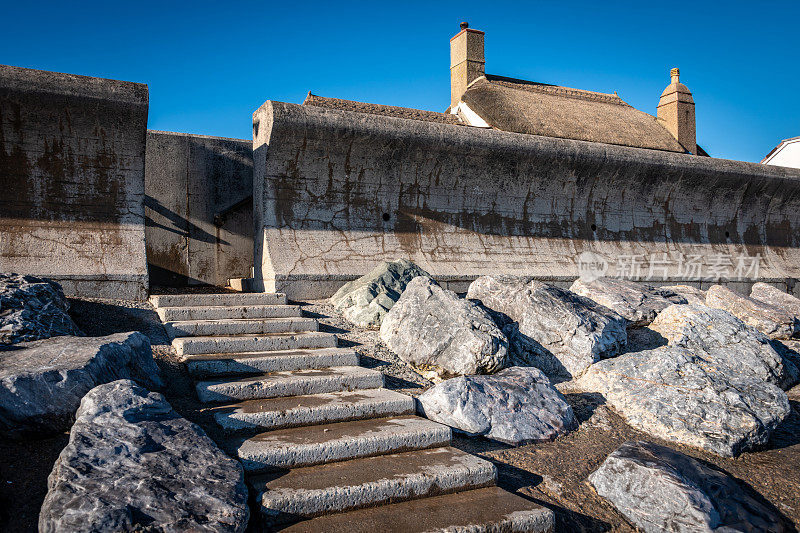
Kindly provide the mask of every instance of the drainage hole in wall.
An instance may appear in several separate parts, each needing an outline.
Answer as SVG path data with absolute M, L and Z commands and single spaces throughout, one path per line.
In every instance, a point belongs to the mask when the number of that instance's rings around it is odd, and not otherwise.
M 594 224 L 591 225 L 591 229 L 594 233 L 597 230 L 597 226 Z
M 728 238 L 730 237 L 730 234 L 727 230 L 725 233 L 725 237 Z
M 382 217 L 383 221 L 388 222 L 390 219 L 390 215 L 387 213 L 383 213 Z

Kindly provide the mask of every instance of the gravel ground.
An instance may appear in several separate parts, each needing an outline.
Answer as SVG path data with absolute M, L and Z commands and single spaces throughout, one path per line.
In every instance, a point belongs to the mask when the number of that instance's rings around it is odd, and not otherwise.
M 632 527 L 590 487 L 585 478 L 615 449 L 627 440 L 644 439 L 672 447 L 715 466 L 738 479 L 745 487 L 786 519 L 787 531 L 797 531 L 800 522 L 800 386 L 789 392 L 793 411 L 789 419 L 781 425 L 763 450 L 744 454 L 736 459 L 720 458 L 696 449 L 682 447 L 651 438 L 633 429 L 603 403 L 602 396 L 595 394 L 565 394 L 581 423 L 579 429 L 554 441 L 515 448 L 486 439 L 455 435 L 453 446 L 493 461 L 498 467 L 500 486 L 556 510 L 558 531 L 635 531 Z M 151 340 L 154 354 L 167 385 L 163 392 L 178 412 L 203 426 L 212 438 L 221 439 L 205 408 L 196 401 L 191 379 L 172 350 L 158 317 L 149 304 L 120 301 L 73 299 L 70 314 L 87 335 L 96 336 L 131 330 L 143 331 Z M 47 476 L 69 435 L 65 434 L 53 438 L 22 442 L 0 441 L 0 531 L 36 531 L 39 509 L 46 493 Z M 336 333 L 342 346 L 352 346 L 361 356 L 364 366 L 380 369 L 386 376 L 387 387 L 417 396 L 432 384 L 415 373 L 380 342 L 377 331 L 351 327 L 326 301 L 304 302 L 307 315 L 320 319 L 321 330 Z M 657 344 L 658 340 L 642 330 L 631 335 L 631 349 L 639 349 Z M 198 288 L 195 292 L 220 291 L 212 288 Z

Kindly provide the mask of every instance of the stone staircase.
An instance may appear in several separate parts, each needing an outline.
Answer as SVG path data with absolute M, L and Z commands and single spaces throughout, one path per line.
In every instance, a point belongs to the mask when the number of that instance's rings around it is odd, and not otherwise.
M 414 398 L 383 388 L 383 374 L 360 366 L 358 356 L 352 349 L 337 347 L 336 335 L 319 331 L 317 320 L 304 317 L 300 306 L 287 304 L 285 295 L 262 293 L 156 295 L 150 298 L 194 381 L 198 398 L 209 405 L 213 419 L 228 437 L 219 445 L 241 461 L 266 530 L 346 532 L 363 531 L 458 531 L 552 531 L 553 512 L 496 487 L 496 469 L 492 463 L 450 447 L 450 428 L 415 415 Z

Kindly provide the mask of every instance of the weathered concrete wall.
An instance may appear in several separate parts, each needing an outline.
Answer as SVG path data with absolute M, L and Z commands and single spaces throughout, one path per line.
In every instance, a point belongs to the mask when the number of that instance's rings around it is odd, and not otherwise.
M 145 138 L 148 107 L 148 88 L 141 84 L 5 66 L 0 66 L 0 236 L 0 270 L 41 275 L 60 280 L 67 295 L 144 299 L 147 291 L 143 202 Z
M 146 159 L 146 231 L 147 255 L 151 285 L 181 286 L 205 283 L 225 286 L 229 278 L 249 277 L 253 261 L 252 183 L 252 141 L 156 131 L 148 131 Z
M 591 250 L 611 263 L 623 256 L 667 254 L 671 259 L 699 257 L 711 262 L 718 256 L 762 256 L 757 279 L 792 289 L 800 270 L 800 170 L 593 143 L 516 134 L 267 101 L 254 115 L 254 198 L 256 225 L 256 282 L 268 291 L 280 290 L 297 299 L 329 296 L 341 284 L 369 271 L 377 261 L 406 257 L 458 290 L 481 273 L 506 273 L 565 283 L 578 276 L 576 257 Z M 662 273 L 669 282 L 698 281 L 682 264 L 674 264 Z

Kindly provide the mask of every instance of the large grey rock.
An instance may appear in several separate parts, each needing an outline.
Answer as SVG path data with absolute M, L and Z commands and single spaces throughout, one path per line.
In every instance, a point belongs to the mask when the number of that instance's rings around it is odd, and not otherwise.
M 679 295 L 686 299 L 688 304 L 696 304 L 705 305 L 706 291 L 693 286 L 677 284 L 677 285 L 662 286 L 659 288 Z
M 698 447 L 723 456 L 735 456 L 743 451 L 767 442 L 774 428 L 790 414 L 790 407 L 787 395 L 778 387 L 746 373 L 738 373 L 730 367 L 709 362 L 705 353 L 677 346 L 668 346 L 655 349 L 629 353 L 595 363 L 576 383 L 576 389 L 602 393 L 609 405 L 632 426 L 654 436 L 670 441 Z
M 750 298 L 754 299 L 784 310 L 791 314 L 796 318 L 800 318 L 800 299 L 790 294 L 771 285 L 761 282 L 756 282 L 751 289 Z
M 641 530 L 647 533 L 698 532 L 776 532 L 787 531 L 777 512 L 749 495 L 736 480 L 722 472 L 711 468 L 691 457 L 665 447 L 645 442 L 627 442 L 610 454 L 599 468 L 588 477 L 599 495 L 609 500 L 617 510 Z
M 710 363 L 727 368 L 729 373 L 747 374 L 786 389 L 793 385 L 796 379 L 796 369 L 792 363 L 784 359 L 773 346 L 769 338 L 754 328 L 746 324 L 726 311 L 701 305 L 673 305 L 662 311 L 648 327 L 667 339 L 669 345 L 688 348 Z
M 418 397 L 421 410 L 426 417 L 473 435 L 481 435 L 503 442 L 515 445 L 536 441 L 549 440 L 578 427 L 572 408 L 539 369 L 531 367 L 511 367 L 491 376 L 464 376 L 450 379 L 436 385 Z
M 645 326 L 651 322 L 661 310 L 673 304 L 687 304 L 686 298 L 667 288 L 659 288 L 644 284 L 622 279 L 606 278 L 600 278 L 590 281 L 586 281 L 579 278 L 571 285 L 570 290 L 580 295 L 588 298 L 614 311 L 629 321 L 635 327 Z
M 386 313 L 390 310 L 400 297 L 409 282 L 417 276 L 431 277 L 428 273 L 412 262 L 405 259 L 401 259 L 393 262 L 383 262 L 377 266 L 369 273 L 342 286 L 331 298 L 331 302 L 337 310 L 341 312 L 345 318 L 357 326 L 365 328 L 379 328 Z
M 149 392 L 128 380 L 120 380 L 95 387 L 83 398 L 67 445 L 58 458 L 48 480 L 48 492 L 41 509 L 39 520 L 39 532 L 181 531 L 244 532 L 248 521 L 247 492 L 240 463 L 225 455 L 200 427 L 179 416 L 161 394 Z
M 84 335 L 67 313 L 68 303 L 59 284 L 50 280 L 27 275 L 0 273 L 0 344 L 10 344 L 66 335 Z
M 789 339 L 798 332 L 798 320 L 791 312 L 756 299 L 743 296 L 722 285 L 713 285 L 706 292 L 706 305 L 712 307 L 726 310 L 747 324 L 757 329 L 773 339 Z
M 410 282 L 400 298 L 384 318 L 380 330 L 380 339 L 403 360 L 409 363 L 426 376 L 445 378 L 459 375 L 492 373 L 503 368 L 508 348 L 507 339 L 488 313 L 478 304 L 469 300 L 459 298 L 454 292 L 443 289 L 428 277 L 419 276 Z
M 163 386 L 158 368 L 153 360 L 149 339 L 138 331 L 101 337 L 59 337 L 19 344 L 0 352 L 0 431 L 11 436 L 42 435 L 60 432 L 69 428 L 82 397 L 97 385 L 119 379 L 132 378 L 151 389 Z
M 627 321 L 616 313 L 591 300 L 564 289 L 536 281 L 527 281 L 523 278 L 504 276 L 480 276 L 470 286 L 466 297 L 478 300 L 485 306 L 508 317 L 516 323 L 512 331 L 504 330 L 515 347 L 520 345 L 519 339 L 526 337 L 532 353 L 531 364 L 543 370 L 549 376 L 578 377 L 595 361 L 616 355 L 625 348 L 627 340 Z

